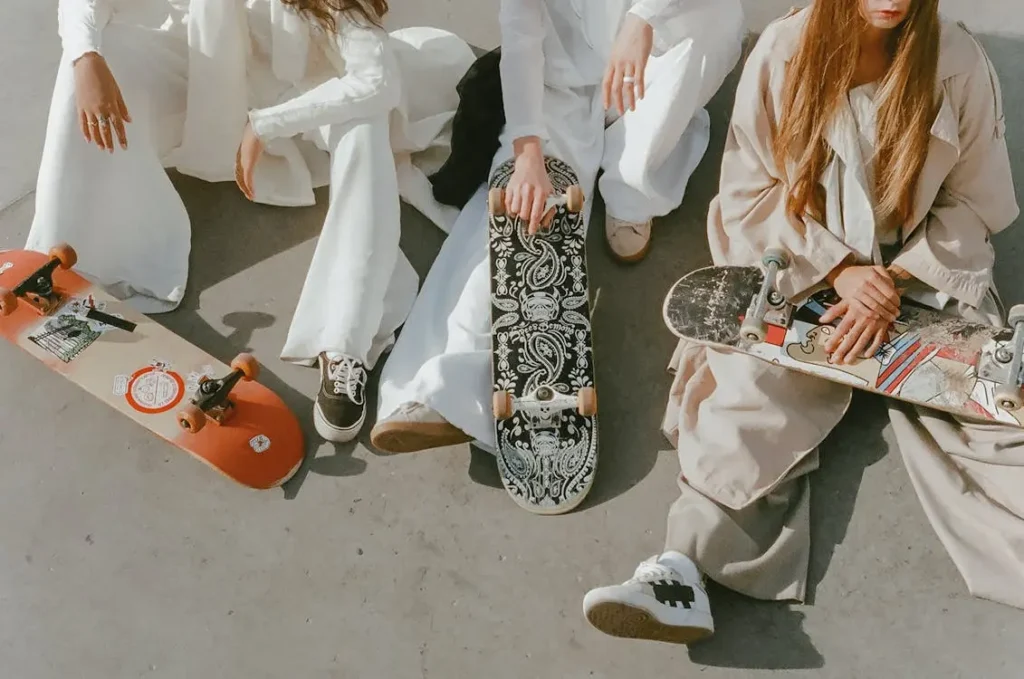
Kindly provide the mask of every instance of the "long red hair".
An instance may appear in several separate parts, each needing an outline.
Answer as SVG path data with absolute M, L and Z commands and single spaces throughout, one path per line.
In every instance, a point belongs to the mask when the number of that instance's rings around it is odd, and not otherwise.
M 824 134 L 853 83 L 860 52 L 860 37 L 868 25 L 859 10 L 860 0 L 814 0 L 799 46 L 786 74 L 781 118 L 773 143 L 773 153 L 779 167 L 785 171 L 787 160 L 795 164 L 787 207 L 797 217 L 807 213 L 822 222 L 825 198 L 818 182 L 831 156 Z M 940 37 L 939 0 L 914 0 L 903 23 L 893 31 L 890 42 L 892 63 L 880 84 L 876 150 L 876 199 L 883 214 L 898 218 L 900 224 L 910 218 L 919 174 L 926 158 L 931 125 L 936 111 L 935 89 Z

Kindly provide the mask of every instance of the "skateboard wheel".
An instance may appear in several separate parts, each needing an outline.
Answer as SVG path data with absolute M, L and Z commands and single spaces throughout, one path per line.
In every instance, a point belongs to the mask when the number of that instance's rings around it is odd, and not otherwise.
M 765 340 L 767 332 L 767 328 L 763 322 L 744 321 L 740 331 L 743 338 L 749 342 L 759 343 Z
M 597 399 L 595 387 L 584 387 L 579 391 L 577 396 L 578 404 L 578 410 L 579 414 L 585 417 L 591 417 L 597 414 Z
M 782 270 L 787 268 L 789 263 L 789 255 L 783 250 L 779 248 L 769 248 L 764 253 L 762 257 L 762 265 L 767 268 L 770 263 L 775 263 L 778 269 Z
M 493 216 L 503 216 L 505 213 L 505 199 L 504 190 L 500 188 L 491 188 L 488 194 L 488 211 Z
M 5 288 L 0 288 L 0 317 L 10 315 L 17 308 L 18 302 L 17 296 L 11 291 Z
M 49 253 L 50 257 L 58 260 L 62 269 L 70 269 L 74 267 L 77 262 L 77 253 L 68 243 L 62 243 L 53 247 Z
M 202 430 L 206 423 L 206 415 L 201 409 L 194 405 L 190 405 L 178 414 L 178 423 L 181 428 L 186 431 L 193 434 L 197 433 Z
M 568 211 L 572 213 L 577 213 L 583 210 L 585 199 L 582 189 L 577 185 L 573 185 L 568 187 L 565 193 Z
M 1007 411 L 1015 411 L 1020 409 L 1024 404 L 1022 397 L 1020 388 L 1007 385 L 1001 385 L 996 389 L 995 396 L 999 407 Z
M 253 356 L 247 353 L 242 353 L 235 357 L 231 363 L 231 369 L 240 371 L 246 380 L 254 380 L 258 377 L 260 370 L 259 364 Z
M 1024 304 L 1016 304 L 1009 309 L 1007 320 L 1012 329 L 1017 323 L 1024 322 Z
M 506 391 L 499 391 L 494 393 L 493 400 L 493 411 L 494 415 L 497 420 L 505 420 L 512 416 L 513 412 L 513 406 L 511 394 Z

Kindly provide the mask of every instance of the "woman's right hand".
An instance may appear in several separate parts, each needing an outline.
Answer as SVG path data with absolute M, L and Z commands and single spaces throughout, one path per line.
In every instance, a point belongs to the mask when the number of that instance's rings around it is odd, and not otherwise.
M 841 299 L 849 303 L 851 310 L 855 310 L 861 315 L 879 318 L 888 322 L 894 321 L 898 316 L 900 307 L 900 297 L 894 281 L 884 267 L 865 265 L 850 265 L 842 268 L 830 278 L 829 282 Z
M 862 313 L 849 302 L 844 300 L 829 308 L 820 318 L 819 323 L 828 325 L 838 318 L 842 318 L 823 347 L 832 364 L 847 365 L 854 363 L 859 359 L 870 359 L 889 338 L 889 322 L 875 316 Z
M 127 148 L 127 139 L 124 122 L 132 122 L 118 85 L 104 58 L 97 53 L 91 52 L 84 55 L 75 62 L 74 71 L 76 102 L 82 133 L 87 142 L 94 143 L 102 149 L 112 153 L 114 149 L 114 134 L 123 150 Z
M 553 190 L 545 165 L 542 146 L 540 140 L 534 136 L 516 140 L 513 146 L 516 158 L 514 171 L 506 189 L 506 212 L 523 219 L 529 218 L 528 234 L 532 235 L 538 232 L 546 210 L 546 203 Z

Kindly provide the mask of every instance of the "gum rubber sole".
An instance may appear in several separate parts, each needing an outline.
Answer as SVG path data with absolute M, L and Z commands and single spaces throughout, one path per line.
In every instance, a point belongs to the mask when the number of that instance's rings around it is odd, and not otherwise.
M 644 639 L 686 645 L 698 642 L 711 636 L 712 632 L 704 628 L 684 626 L 672 626 L 661 623 L 651 614 L 645 610 L 619 602 L 604 602 L 593 605 L 587 612 L 587 619 L 598 630 L 615 637 L 635 639 Z
M 424 450 L 451 446 L 472 442 L 473 438 L 465 434 L 452 425 L 445 423 L 418 423 L 414 425 L 404 422 L 378 424 L 371 432 L 371 444 L 381 452 L 395 454 L 417 452 Z

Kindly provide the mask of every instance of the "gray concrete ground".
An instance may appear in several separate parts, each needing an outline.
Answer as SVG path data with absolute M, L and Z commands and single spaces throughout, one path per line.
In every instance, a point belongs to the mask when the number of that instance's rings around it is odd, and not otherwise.
M 276 361 L 325 207 L 285 210 L 249 205 L 234 187 L 175 178 L 196 226 L 190 290 L 183 307 L 159 321 L 223 360 L 249 349 L 265 364 L 265 379 L 300 414 L 310 438 L 309 462 L 285 489 L 259 493 L 238 488 L 73 387 L 8 345 L 0 343 L 0 461 L 0 676 L 16 679 L 343 677 L 390 679 L 421 677 L 613 678 L 671 676 L 955 677 L 1014 678 L 1022 676 L 1024 612 L 972 598 L 924 518 L 877 400 L 858 397 L 853 413 L 826 443 L 822 469 L 814 476 L 812 599 L 806 607 L 757 602 L 713 588 L 717 637 L 693 648 L 611 639 L 590 629 L 581 615 L 581 597 L 589 587 L 624 580 L 639 560 L 659 550 L 679 465 L 658 430 L 669 378 L 665 370 L 674 342 L 659 318 L 662 295 L 682 273 L 708 262 L 703 222 L 714 188 L 735 77 L 713 104 L 715 137 L 682 208 L 656 225 L 654 251 L 640 267 L 619 267 L 605 253 L 599 228 L 593 230 L 591 255 L 603 435 L 602 462 L 594 491 L 581 511 L 552 519 L 518 511 L 500 487 L 492 457 L 461 447 L 393 458 L 377 455 L 366 443 L 336 447 L 318 442 L 308 415 L 317 374 Z M 33 186 L 58 47 L 54 1 L 8 0 L 0 5 L 0 62 L 5 118 L 0 138 L 0 247 L 20 247 L 30 224 Z M 1015 170 L 1024 178 L 1024 88 L 1021 84 L 1024 19 L 1008 2 L 946 0 L 943 10 L 967 21 L 983 38 L 1003 79 Z M 403 246 L 424 273 L 443 238 L 412 209 L 405 210 Z M 1021 233 L 999 236 L 998 280 L 1009 302 L 1021 302 Z M 751 28 L 757 31 L 789 2 L 749 1 Z M 466 21 L 466 16 L 437 0 L 439 23 Z M 493 38 L 493 24 L 476 28 L 481 44 Z

